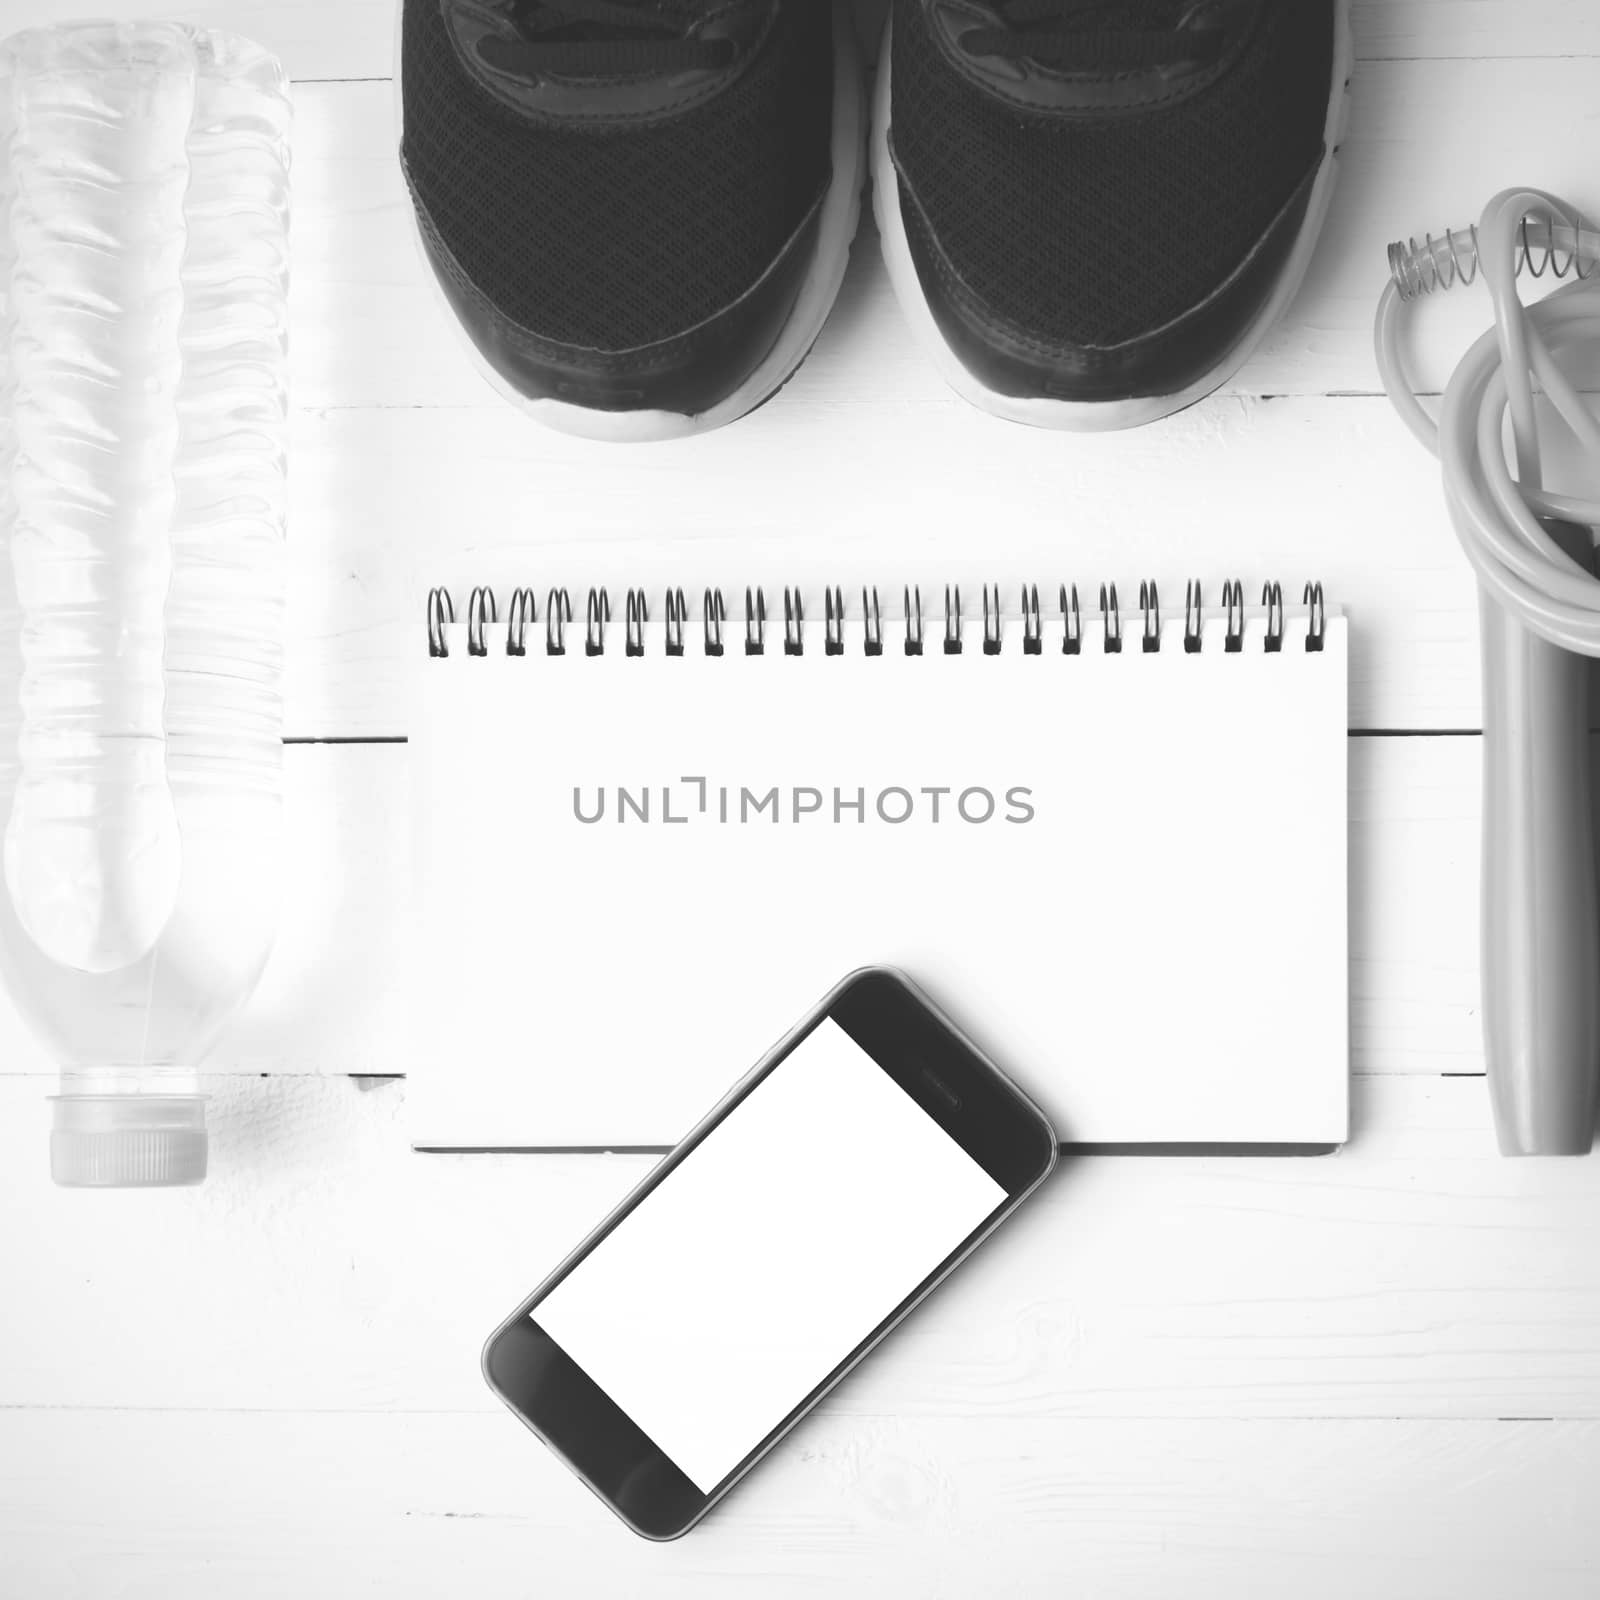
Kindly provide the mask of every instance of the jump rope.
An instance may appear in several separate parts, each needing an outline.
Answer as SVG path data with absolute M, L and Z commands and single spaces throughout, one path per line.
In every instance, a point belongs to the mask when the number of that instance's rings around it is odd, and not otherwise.
M 1600 423 L 1571 373 L 1600 374 L 1600 239 L 1568 204 L 1542 191 L 1511 189 L 1494 197 L 1476 226 L 1390 247 L 1391 280 L 1379 304 L 1374 341 L 1383 384 L 1399 416 L 1440 462 L 1445 498 L 1458 539 L 1479 580 L 1484 673 L 1483 996 L 1487 1067 L 1500 1147 L 1509 1154 L 1578 1154 L 1591 1148 L 1600 1088 L 1600 923 L 1589 763 L 1590 657 L 1600 656 L 1600 582 L 1594 566 L 1600 499 L 1553 492 L 1545 486 L 1545 463 L 1560 430 L 1575 442 L 1590 483 L 1600 474 Z M 1481 277 L 1492 299 L 1495 325 L 1471 346 L 1448 383 L 1436 421 L 1419 399 L 1404 356 L 1404 336 L 1411 309 L 1427 295 L 1471 285 Z M 1518 280 L 1571 279 L 1532 305 L 1522 302 Z

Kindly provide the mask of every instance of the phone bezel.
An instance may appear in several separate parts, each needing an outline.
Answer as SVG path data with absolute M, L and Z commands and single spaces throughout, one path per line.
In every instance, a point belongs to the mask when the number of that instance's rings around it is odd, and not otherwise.
M 483 1353 L 483 1375 L 500 1398 L 630 1529 L 651 1540 L 671 1540 L 688 1531 L 1049 1174 L 1056 1160 L 1057 1140 L 1043 1112 L 899 971 L 875 966 L 848 975 L 747 1074 L 492 1334 Z M 532 1315 L 540 1301 L 639 1204 L 752 1090 L 829 1016 L 1005 1190 L 1005 1199 L 708 1494 L 691 1482 L 548 1335 Z

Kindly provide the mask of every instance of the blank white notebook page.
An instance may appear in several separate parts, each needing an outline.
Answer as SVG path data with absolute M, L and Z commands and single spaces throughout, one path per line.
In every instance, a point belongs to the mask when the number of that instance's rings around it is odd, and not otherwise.
M 866 963 L 901 966 L 1045 1107 L 1064 1141 L 1334 1144 L 1347 1129 L 1346 620 L 1330 613 L 1322 651 L 1305 650 L 1305 618 L 1290 617 L 1282 651 L 1267 652 L 1264 620 L 1251 616 L 1242 651 L 1225 652 L 1223 621 L 1208 621 L 1201 651 L 1185 651 L 1181 619 L 1166 625 L 1159 651 L 1142 651 L 1136 621 L 1116 654 L 1087 626 L 1081 653 L 1024 654 L 1015 621 L 994 656 L 971 633 L 961 655 L 945 655 L 932 625 L 926 655 L 906 656 L 893 624 L 882 656 L 865 656 L 859 621 L 845 625 L 842 654 L 824 654 L 821 627 L 808 624 L 804 655 L 784 654 L 781 615 L 761 656 L 742 654 L 742 624 L 729 625 L 725 656 L 705 655 L 696 622 L 682 657 L 665 657 L 660 624 L 647 625 L 643 657 L 625 656 L 620 618 L 599 657 L 584 654 L 581 617 L 566 655 L 546 655 L 542 619 L 523 658 L 505 655 L 503 624 L 475 657 L 455 624 L 448 658 L 429 658 L 419 638 L 417 719 L 410 748 L 416 867 L 416 1051 L 407 1099 L 412 1141 L 423 1149 L 669 1146 L 845 973 Z

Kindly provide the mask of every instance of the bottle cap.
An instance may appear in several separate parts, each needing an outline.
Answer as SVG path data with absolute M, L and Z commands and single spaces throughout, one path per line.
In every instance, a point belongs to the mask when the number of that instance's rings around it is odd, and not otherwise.
M 203 1181 L 207 1166 L 207 1134 L 205 1124 L 205 1097 L 192 1095 L 94 1094 L 55 1096 L 51 1149 L 51 1175 L 58 1185 L 74 1187 L 145 1187 L 191 1185 Z

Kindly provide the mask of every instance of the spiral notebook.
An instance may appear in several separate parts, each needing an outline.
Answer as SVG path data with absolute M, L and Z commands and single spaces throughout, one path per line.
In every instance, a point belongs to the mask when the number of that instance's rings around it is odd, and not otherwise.
M 417 1149 L 617 1148 L 670 1145 L 843 974 L 866 963 L 905 969 L 1048 1109 L 1064 1141 L 1099 1143 L 1333 1146 L 1347 1131 L 1346 742 L 1347 622 L 1313 587 L 1293 606 L 1271 585 L 1257 606 L 1234 585 L 1169 609 L 1150 584 L 1130 606 L 1113 588 L 938 591 L 552 591 L 429 596 L 411 751 L 417 879 L 417 1047 L 406 1104 Z

